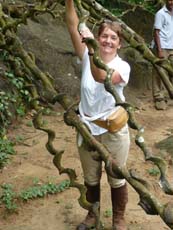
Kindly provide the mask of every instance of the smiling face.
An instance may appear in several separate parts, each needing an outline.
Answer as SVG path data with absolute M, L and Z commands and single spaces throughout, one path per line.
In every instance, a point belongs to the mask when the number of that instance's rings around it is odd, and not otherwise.
M 117 33 L 116 33 L 110 29 L 109 28 L 105 28 L 103 32 L 101 34 L 98 39 L 100 46 L 100 52 L 103 56 L 105 54 L 116 55 L 117 53 L 117 49 L 121 48 L 120 47 L 120 39 Z
M 98 40 L 100 47 L 100 54 L 103 58 L 104 56 L 105 55 L 109 55 L 113 57 L 116 56 L 117 52 L 117 51 L 121 46 L 120 41 L 121 43 L 121 28 L 118 23 L 112 22 L 108 22 L 110 23 L 103 23 L 100 28 L 98 33 L 99 35 Z

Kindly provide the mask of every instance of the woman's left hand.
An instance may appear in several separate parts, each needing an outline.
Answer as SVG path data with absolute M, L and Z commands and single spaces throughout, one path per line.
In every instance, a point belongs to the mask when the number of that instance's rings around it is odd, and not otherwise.
M 81 36 L 81 37 L 83 41 L 85 38 L 90 38 L 94 39 L 94 35 L 93 34 L 87 26 L 86 26 L 82 28 L 79 32 Z

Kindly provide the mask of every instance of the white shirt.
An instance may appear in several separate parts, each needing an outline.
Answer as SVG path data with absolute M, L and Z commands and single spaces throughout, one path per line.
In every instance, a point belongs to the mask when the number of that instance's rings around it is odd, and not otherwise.
M 158 29 L 161 31 L 159 32 L 160 38 L 161 48 L 164 49 L 173 49 L 173 17 L 166 7 L 167 6 L 164 6 L 156 13 L 155 18 L 154 25 L 154 29 Z
M 108 92 L 105 89 L 103 84 L 95 81 L 92 75 L 90 67 L 90 62 L 88 54 L 88 49 L 86 49 L 83 57 L 82 64 L 82 68 L 81 91 L 81 100 L 79 106 L 79 110 L 82 121 L 87 124 L 90 130 L 93 135 L 99 135 L 107 131 L 107 130 L 96 125 L 92 121 L 100 118 L 104 120 L 114 111 L 118 108 L 114 106 L 116 103 L 113 96 Z M 109 68 L 116 69 L 119 73 L 124 82 L 115 85 L 115 88 L 120 97 L 122 101 L 125 101 L 125 98 L 123 94 L 123 90 L 124 86 L 128 83 L 130 71 L 130 67 L 128 63 L 124 61 L 117 55 L 112 61 L 107 64 Z

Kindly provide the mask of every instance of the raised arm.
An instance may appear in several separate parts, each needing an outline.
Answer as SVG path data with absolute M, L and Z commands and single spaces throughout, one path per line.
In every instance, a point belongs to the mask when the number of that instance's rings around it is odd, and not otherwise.
M 82 59 L 86 45 L 84 44 L 86 43 L 82 43 L 82 39 L 78 31 L 78 27 L 79 19 L 75 9 L 73 0 L 65 0 L 66 12 L 66 21 L 69 33 L 70 33 L 71 39 L 76 53 L 79 58 Z
M 85 42 L 82 42 L 83 39 L 88 38 L 94 38 L 94 36 L 93 34 L 87 26 L 84 26 L 82 29 L 81 27 L 80 34 L 78 30 L 79 19 L 77 14 L 76 11 L 73 0 L 67 0 L 65 1 L 66 11 L 66 21 L 69 32 L 70 33 L 72 42 L 77 55 L 80 59 L 82 59 L 86 46 Z M 91 70 L 93 77 L 97 82 L 103 83 L 106 77 L 106 72 L 95 65 L 93 61 L 93 56 L 90 56 L 90 60 Z M 115 70 L 112 75 L 112 81 L 114 85 L 123 81 L 121 78 L 120 74 Z M 94 51 L 88 44 L 88 50 L 91 55 Z

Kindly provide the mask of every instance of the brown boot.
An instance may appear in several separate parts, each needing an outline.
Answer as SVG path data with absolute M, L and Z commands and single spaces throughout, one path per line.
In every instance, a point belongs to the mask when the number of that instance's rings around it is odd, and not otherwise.
M 128 201 L 128 196 L 127 185 L 125 184 L 124 186 L 117 188 L 111 188 L 111 192 L 112 206 L 113 213 L 112 224 L 112 230 L 127 230 L 125 219 L 124 217 L 126 205 Z
M 87 201 L 93 204 L 93 203 L 98 202 L 100 202 L 100 184 L 99 184 L 95 186 L 91 186 L 85 183 L 86 189 L 87 187 L 86 197 Z M 94 228 L 95 224 L 96 224 L 96 220 L 95 215 L 92 211 L 93 210 L 89 210 L 87 215 L 83 222 L 78 225 L 76 229 L 77 230 L 88 230 Z

